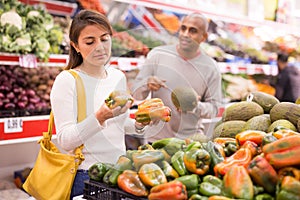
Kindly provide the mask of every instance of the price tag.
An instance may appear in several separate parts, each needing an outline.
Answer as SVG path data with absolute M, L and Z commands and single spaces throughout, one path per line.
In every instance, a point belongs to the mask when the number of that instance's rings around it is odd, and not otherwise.
M 22 118 L 7 118 L 5 119 L 4 120 L 4 133 L 10 133 L 23 132 L 23 123 Z
M 19 64 L 21 67 L 32 68 L 37 68 L 37 59 L 35 55 L 31 54 L 27 54 L 23 55 L 20 55 L 19 58 Z

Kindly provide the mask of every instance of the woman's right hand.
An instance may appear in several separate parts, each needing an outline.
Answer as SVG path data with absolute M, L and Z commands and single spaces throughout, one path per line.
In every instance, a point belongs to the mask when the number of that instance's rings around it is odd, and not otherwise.
M 124 113 L 132 106 L 132 102 L 130 101 L 128 101 L 125 105 L 121 107 L 122 106 L 118 106 L 115 108 L 111 109 L 105 104 L 107 103 L 103 103 L 101 107 L 97 110 L 95 114 L 97 119 L 101 125 L 108 119 L 118 116 Z

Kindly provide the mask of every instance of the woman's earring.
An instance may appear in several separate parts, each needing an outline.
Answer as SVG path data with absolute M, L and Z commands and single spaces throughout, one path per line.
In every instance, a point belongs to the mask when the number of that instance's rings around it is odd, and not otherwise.
M 76 52 L 78 53 L 76 54 L 80 56 L 81 55 L 80 52 Z

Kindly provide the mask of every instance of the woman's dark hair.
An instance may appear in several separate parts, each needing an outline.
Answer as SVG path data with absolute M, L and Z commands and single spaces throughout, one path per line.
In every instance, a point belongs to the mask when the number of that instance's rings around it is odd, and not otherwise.
M 112 28 L 106 16 L 102 14 L 95 11 L 87 10 L 81 10 L 74 18 L 72 21 L 69 32 L 69 36 L 70 40 L 71 41 L 76 44 L 78 44 L 78 39 L 81 32 L 86 26 L 91 25 L 98 25 L 102 27 L 103 29 L 107 30 L 110 35 L 114 34 L 113 33 Z M 69 57 L 69 61 L 67 66 L 66 69 L 71 69 L 75 67 L 80 65 L 83 61 L 82 56 L 76 52 L 75 48 L 71 45 L 70 46 Z

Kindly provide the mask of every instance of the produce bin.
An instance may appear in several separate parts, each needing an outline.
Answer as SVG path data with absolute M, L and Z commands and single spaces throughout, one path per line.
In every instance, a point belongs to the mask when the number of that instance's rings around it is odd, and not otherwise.
M 121 190 L 117 187 L 111 187 L 104 183 L 98 182 L 91 180 L 87 180 L 89 181 L 85 181 L 85 185 L 83 198 L 90 200 L 147 200 L 147 198 L 143 197 L 138 197 Z

